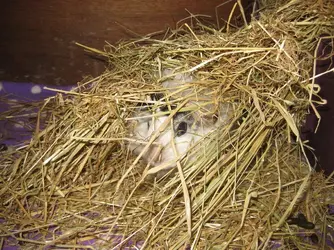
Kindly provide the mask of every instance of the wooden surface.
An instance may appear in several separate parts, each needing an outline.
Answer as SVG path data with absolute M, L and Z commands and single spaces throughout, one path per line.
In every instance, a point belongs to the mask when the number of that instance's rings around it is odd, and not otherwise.
M 69 0 L 31 0 L 27 1 L 17 0 L 9 1 L 2 1 L 0 11 L 0 80 L 23 81 L 30 81 L 47 84 L 72 84 L 81 80 L 84 75 L 92 74 L 96 76 L 103 71 L 104 65 L 97 60 L 92 59 L 72 42 L 76 41 L 102 50 L 105 41 L 113 43 L 121 39 L 126 39 L 134 35 L 126 31 L 125 27 L 141 35 L 164 29 L 168 26 L 175 27 L 176 21 L 189 16 L 185 9 L 194 14 L 203 14 L 215 17 L 215 7 L 224 2 L 224 0 L 148 0 L 144 1 L 138 0 L 97 0 L 91 1 Z M 218 14 L 222 25 L 224 19 L 226 20 L 236 0 L 229 1 L 225 0 L 226 4 L 218 8 Z

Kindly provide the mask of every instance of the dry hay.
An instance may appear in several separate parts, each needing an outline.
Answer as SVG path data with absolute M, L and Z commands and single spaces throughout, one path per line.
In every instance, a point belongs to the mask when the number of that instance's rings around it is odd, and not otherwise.
M 312 71 L 320 35 L 333 34 L 334 8 L 330 1 L 280 1 L 280 6 L 272 6 L 267 3 L 258 20 L 254 20 L 246 27 L 226 33 L 199 24 L 191 28 L 186 25 L 167 33 L 162 41 L 148 37 L 122 43 L 117 46 L 107 45 L 104 52 L 87 48 L 108 59 L 109 67 L 100 77 L 80 82 L 76 91 L 60 92 L 56 97 L 46 100 L 39 114 L 51 112 L 45 130 L 37 130 L 29 145 L 10 153 L 3 153 L 1 161 L 1 216 L 5 221 L 0 228 L 2 237 L 10 236 L 27 249 L 35 245 L 59 248 L 94 248 L 81 245 L 84 240 L 99 239 L 98 249 L 137 245 L 151 249 L 179 249 L 188 245 L 202 249 L 247 249 L 267 248 L 275 239 L 287 248 L 293 245 L 304 249 L 313 247 L 300 238 L 300 228 L 286 224 L 288 216 L 301 212 L 320 229 L 325 229 L 331 217 L 327 215 L 328 204 L 334 204 L 332 192 L 333 184 L 330 179 L 312 171 L 304 155 L 306 144 L 300 140 L 299 129 L 311 109 L 316 112 L 316 105 L 326 102 L 317 96 L 320 87 L 314 83 L 316 77 Z M 158 181 L 146 176 L 147 166 L 127 150 L 126 142 L 130 141 L 127 123 L 131 113 L 148 94 L 163 91 L 159 71 L 174 68 L 176 73 L 192 73 L 197 80 L 183 88 L 190 88 L 194 95 L 177 100 L 176 104 L 195 99 L 198 94 L 210 92 L 206 101 L 216 104 L 226 102 L 237 104 L 232 123 L 213 132 L 191 151 L 197 156 L 196 161 L 180 160 L 177 174 Z M 319 244 L 325 245 L 325 233 Z M 308 230 L 305 234 L 311 234 L 315 230 Z M 122 236 L 116 240 L 112 235 Z

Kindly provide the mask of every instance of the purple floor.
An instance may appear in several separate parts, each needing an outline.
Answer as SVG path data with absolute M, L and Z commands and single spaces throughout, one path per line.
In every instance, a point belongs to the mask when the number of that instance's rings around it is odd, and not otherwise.
M 43 85 L 39 85 L 31 83 L 0 82 L 0 113 L 8 111 L 13 108 L 19 109 L 24 106 L 28 107 L 27 110 L 23 110 L 15 113 L 15 115 L 20 117 L 16 119 L 8 117 L 6 120 L 0 120 L 0 144 L 4 144 L 7 146 L 14 146 L 29 141 L 35 126 L 33 118 L 36 118 L 36 112 L 39 110 L 30 104 L 37 101 L 41 101 L 56 94 L 54 91 L 46 90 Z M 69 90 L 77 86 L 64 86 L 60 89 Z M 60 88 L 58 85 L 53 88 Z M 10 112 L 8 116 L 12 115 Z M 53 86 L 47 86 L 51 88 Z

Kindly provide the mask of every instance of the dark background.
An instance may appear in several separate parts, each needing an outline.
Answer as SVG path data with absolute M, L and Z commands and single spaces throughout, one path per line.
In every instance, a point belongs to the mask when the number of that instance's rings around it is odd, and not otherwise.
M 0 11 L 0 79 L 14 81 L 30 81 L 35 83 L 64 85 L 65 84 L 73 84 L 81 80 L 83 76 L 91 74 L 97 77 L 103 70 L 105 65 L 97 60 L 93 60 L 85 54 L 83 49 L 74 45 L 74 41 L 95 48 L 102 49 L 106 41 L 114 43 L 122 39 L 126 40 L 137 35 L 142 35 L 166 29 L 166 27 L 174 27 L 178 21 L 189 16 L 187 10 L 193 14 L 211 15 L 215 21 L 216 6 L 225 3 L 216 10 L 221 24 L 227 19 L 236 0 L 137 0 L 96 0 L 92 1 L 76 0 L 31 0 L 27 1 L 17 0 L 9 1 L 2 1 Z

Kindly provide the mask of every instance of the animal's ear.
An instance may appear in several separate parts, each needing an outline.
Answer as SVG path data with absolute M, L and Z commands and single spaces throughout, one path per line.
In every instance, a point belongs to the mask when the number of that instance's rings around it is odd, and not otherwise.
M 216 123 L 218 119 L 218 115 L 216 113 L 206 114 L 201 113 L 197 111 L 198 112 L 193 112 L 192 115 L 194 119 L 194 121 L 198 124 L 200 124 L 206 126 L 212 126 Z
M 200 119 L 206 123 L 207 124 L 214 124 L 218 121 L 220 114 L 219 106 L 218 108 L 217 105 L 211 104 L 207 104 L 199 109 L 198 111 L 194 112 L 195 115 L 197 120 Z
M 209 114 L 205 115 L 201 117 L 203 121 L 204 120 L 206 123 L 211 124 L 215 124 L 217 122 L 219 117 L 218 112 L 215 112 L 217 113 Z
M 220 116 L 227 115 L 230 117 L 233 114 L 234 110 L 235 107 L 233 103 L 221 103 L 219 107 L 219 111 L 218 111 Z
M 215 112 L 213 120 L 214 120 L 216 126 L 224 125 L 228 124 L 228 123 L 233 117 L 234 108 L 233 104 L 229 103 L 223 103 L 219 105 L 216 112 Z

